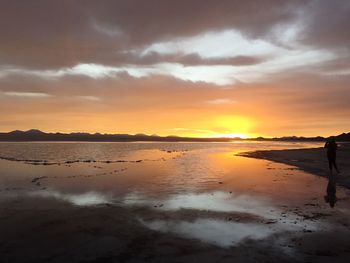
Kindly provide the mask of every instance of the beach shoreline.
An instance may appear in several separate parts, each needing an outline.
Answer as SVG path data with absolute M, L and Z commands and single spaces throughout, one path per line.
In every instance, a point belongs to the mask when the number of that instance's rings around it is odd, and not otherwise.
M 256 151 L 242 152 L 235 155 L 240 156 L 251 158 L 262 159 L 294 166 L 301 170 L 315 175 L 324 177 L 329 178 L 330 174 L 327 161 L 326 152 L 324 148 L 320 147 L 320 148 L 289 149 L 283 150 L 260 150 Z M 340 145 L 337 155 L 337 163 L 340 170 L 340 175 L 333 171 L 333 175 L 336 179 L 338 184 L 350 189 L 350 161 L 350 143 L 344 143 Z

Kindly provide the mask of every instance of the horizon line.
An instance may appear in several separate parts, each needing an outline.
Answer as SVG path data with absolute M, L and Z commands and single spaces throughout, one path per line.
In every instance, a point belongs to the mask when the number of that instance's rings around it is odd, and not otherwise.
M 223 136 L 203 137 L 190 136 L 176 135 L 165 135 L 151 134 L 143 133 L 141 132 L 132 134 L 128 133 L 108 133 L 96 132 L 90 133 L 92 132 L 76 131 L 68 132 L 58 131 L 50 132 L 44 131 L 40 129 L 33 128 L 33 129 L 24 130 L 14 129 L 16 130 L 6 131 L 0 131 L 0 133 L 5 134 L 7 134 L 13 132 L 17 132 L 15 131 L 26 133 L 26 132 L 35 131 L 40 132 L 46 134 L 63 134 L 68 135 L 75 134 L 98 135 L 118 135 L 137 136 L 160 137 L 166 138 L 167 137 L 189 138 L 192 139 L 214 139 L 212 140 L 219 139 L 236 139 L 245 140 L 262 138 L 266 139 L 283 138 L 316 138 L 320 137 L 321 138 L 325 138 L 334 136 L 338 136 L 342 134 L 348 134 L 345 132 L 343 132 L 336 135 L 325 136 L 321 135 L 307 136 L 288 135 L 278 136 L 267 136 L 245 137 L 239 137 L 241 136 L 231 137 L 227 136 L 227 137 Z

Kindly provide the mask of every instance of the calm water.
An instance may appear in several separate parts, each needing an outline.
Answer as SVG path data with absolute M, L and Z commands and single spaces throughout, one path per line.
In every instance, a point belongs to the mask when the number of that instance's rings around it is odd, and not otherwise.
M 338 201 L 335 208 L 330 208 L 324 200 L 328 180 L 304 172 L 293 167 L 264 160 L 260 160 L 236 156 L 238 152 L 268 149 L 282 149 L 320 147 L 320 143 L 254 143 L 233 142 L 235 143 L 0 143 L 0 201 L 3 205 L 12 200 L 30 199 L 50 201 L 50 205 L 65 203 L 77 206 L 115 205 L 129 207 L 140 207 L 148 213 L 135 213 L 135 217 L 146 227 L 156 231 L 169 232 L 187 238 L 193 238 L 224 247 L 231 246 L 247 239 L 263 239 L 280 232 L 293 231 L 307 232 L 316 231 L 349 231 L 346 225 L 350 212 L 348 202 L 349 192 L 341 187 L 337 188 Z M 336 223 L 330 215 L 338 216 Z

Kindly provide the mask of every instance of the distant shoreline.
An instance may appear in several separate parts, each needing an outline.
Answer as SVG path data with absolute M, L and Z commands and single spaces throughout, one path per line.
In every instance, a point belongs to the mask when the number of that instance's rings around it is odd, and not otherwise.
M 297 142 L 325 142 L 326 140 L 322 141 L 306 140 L 268 140 L 246 139 L 228 139 L 224 138 L 220 139 L 202 138 L 195 139 L 197 138 L 188 138 L 190 139 L 184 138 L 178 138 L 180 139 L 171 140 L 173 139 L 167 140 L 168 139 L 160 140 L 68 140 L 46 140 L 42 139 L 28 140 L 22 139 L 24 140 L 4 140 L 0 139 L 0 142 L 2 143 L 21 142 L 65 142 L 69 143 L 80 142 L 97 142 L 106 143 L 111 142 L 109 143 L 116 142 L 133 142 L 137 143 L 146 142 L 144 143 L 151 142 L 149 143 L 156 142 L 199 142 L 197 143 L 206 142 L 215 142 L 219 143 L 236 142 L 292 142 L 290 143 Z
M 97 133 L 93 134 L 85 133 L 46 133 L 35 129 L 25 131 L 20 131 L 18 130 L 6 133 L 0 133 L 0 141 L 5 142 L 73 142 L 71 141 L 80 142 L 219 142 L 242 141 L 264 141 L 309 142 L 324 142 L 329 138 L 319 136 L 315 137 L 299 137 L 293 136 L 269 138 L 260 137 L 254 138 L 227 138 L 222 137 L 218 138 L 198 138 L 192 137 L 168 136 L 163 136 L 140 134 L 133 135 L 127 134 L 103 134 Z M 350 141 L 350 133 L 345 133 L 335 136 L 336 141 Z

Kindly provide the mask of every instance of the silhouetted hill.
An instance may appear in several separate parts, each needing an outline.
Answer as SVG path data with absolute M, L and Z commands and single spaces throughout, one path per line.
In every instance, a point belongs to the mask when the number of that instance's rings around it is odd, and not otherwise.
M 6 133 L 0 133 L 0 141 L 94 141 L 117 142 L 140 141 L 153 141 L 176 142 L 186 141 L 189 142 L 227 142 L 235 140 L 246 140 L 269 141 L 326 141 L 329 137 L 327 138 L 319 136 L 315 137 L 299 137 L 293 136 L 269 138 L 264 138 L 262 137 L 246 139 L 236 138 L 203 138 L 181 137 L 172 135 L 163 137 L 156 135 L 148 135 L 140 133 L 135 135 L 123 134 L 105 134 L 95 133 L 93 134 L 78 132 L 68 134 L 62 133 L 46 133 L 36 129 L 32 129 L 27 131 L 21 131 L 17 130 Z M 343 133 L 334 137 L 336 141 L 350 141 L 350 133 Z
M 103 134 L 97 133 L 93 134 L 78 132 L 68 134 L 62 133 L 46 133 L 36 129 L 32 129 L 27 131 L 20 131 L 18 130 L 6 133 L 0 133 L 0 141 L 98 141 L 114 142 L 141 141 L 166 141 L 171 142 L 182 141 L 205 142 L 226 142 L 232 140 L 229 138 L 195 138 L 172 136 L 168 136 L 164 137 L 156 135 L 136 134 L 137 135 L 121 134 Z
M 331 137 L 334 137 L 336 141 L 341 142 L 343 141 L 344 142 L 350 141 L 350 133 L 342 133 L 342 134 L 334 136 L 324 137 L 319 136 L 313 137 L 306 137 L 288 136 L 282 137 L 266 138 L 260 137 L 253 139 L 255 140 L 264 141 L 268 140 L 277 141 L 319 141 L 325 141 Z
M 319 136 L 315 137 L 299 137 L 293 136 L 287 137 L 273 138 L 273 140 L 282 141 L 325 141 L 331 137 L 334 137 L 335 140 L 339 142 L 345 142 L 350 141 L 350 133 L 342 133 L 342 134 L 334 136 L 324 137 Z
M 350 141 L 350 132 L 348 133 L 343 133 L 335 137 L 336 141 Z

